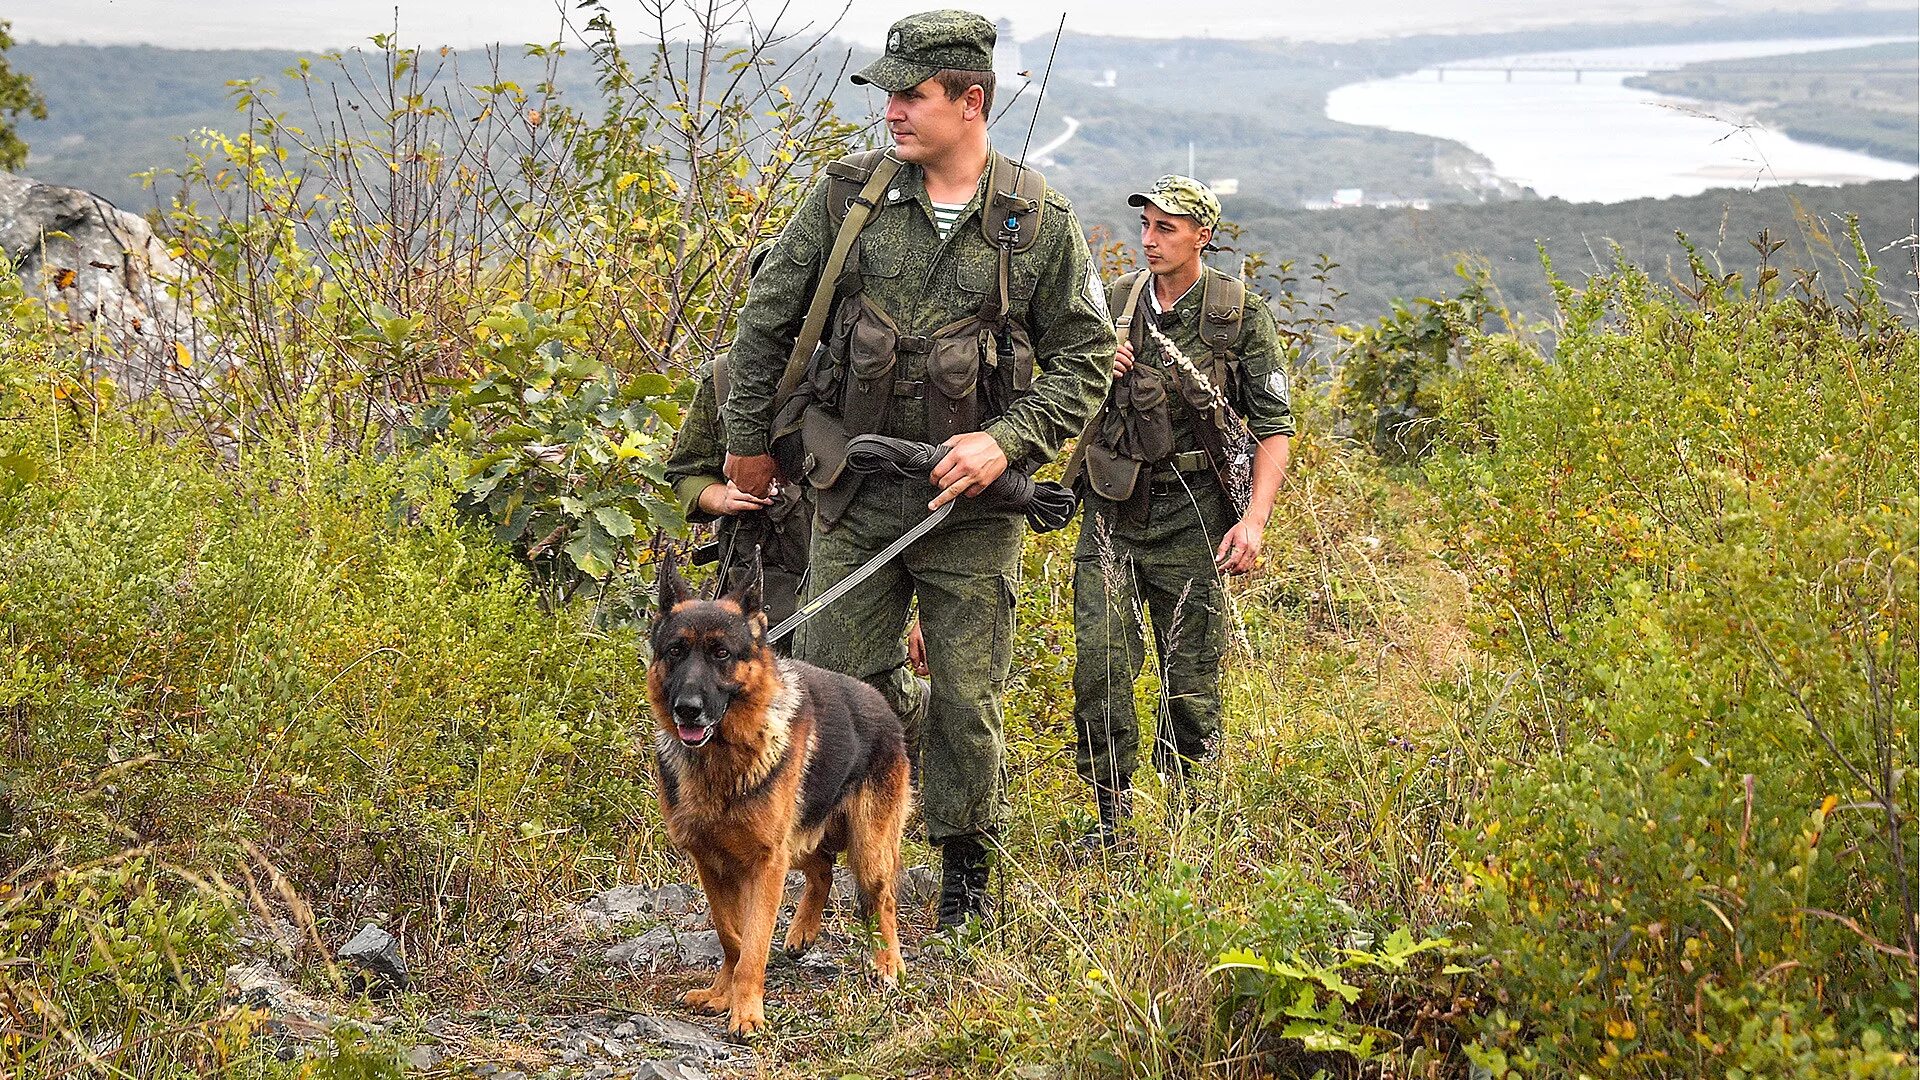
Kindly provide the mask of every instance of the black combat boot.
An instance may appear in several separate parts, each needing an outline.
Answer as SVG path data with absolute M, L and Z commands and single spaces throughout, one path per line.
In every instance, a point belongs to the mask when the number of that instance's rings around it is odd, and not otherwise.
M 942 879 L 938 910 L 938 928 L 953 929 L 962 927 L 971 919 L 985 917 L 989 874 L 989 851 L 980 837 L 955 837 L 942 845 Z
M 1125 846 L 1131 835 L 1127 824 L 1131 817 L 1132 797 L 1130 777 L 1118 777 L 1116 786 L 1112 787 L 1096 783 L 1094 789 L 1098 819 L 1097 825 L 1081 836 L 1075 844 L 1076 854 L 1087 858 Z

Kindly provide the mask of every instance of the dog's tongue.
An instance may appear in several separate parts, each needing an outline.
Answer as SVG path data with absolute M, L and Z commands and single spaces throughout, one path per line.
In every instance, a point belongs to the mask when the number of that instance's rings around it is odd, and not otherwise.
M 707 737 L 707 729 L 698 726 L 678 725 L 677 732 L 682 741 L 688 743 L 700 743 Z

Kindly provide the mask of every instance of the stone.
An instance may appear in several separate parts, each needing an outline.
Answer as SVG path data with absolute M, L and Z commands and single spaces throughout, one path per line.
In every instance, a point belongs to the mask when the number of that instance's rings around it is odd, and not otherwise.
M 612 1029 L 612 1035 L 617 1038 L 624 1039 L 630 1039 L 636 1037 L 639 1033 L 638 1028 L 632 1022 L 621 1022 Z
M 631 1020 L 645 1037 L 699 1063 L 728 1062 L 740 1057 L 742 1053 L 738 1048 L 718 1040 L 700 1028 L 686 1022 L 636 1013 Z
M 372 924 L 366 924 L 354 937 L 341 947 L 337 955 L 341 962 L 352 964 L 373 975 L 378 989 L 393 990 L 406 990 L 410 984 L 408 970 L 397 941 L 391 934 Z
M 705 911 L 704 898 L 698 889 L 683 884 L 668 884 L 657 886 L 627 885 L 616 886 L 585 902 L 578 911 L 581 920 L 591 926 L 612 927 L 628 922 L 678 916 Z
M 640 1064 L 632 1074 L 633 1080 L 708 1080 L 706 1073 L 695 1065 L 677 1061 L 653 1061 Z
M 436 1047 L 424 1045 L 414 1045 L 405 1051 L 404 1058 L 408 1068 L 417 1071 L 427 1071 L 436 1067 L 440 1062 L 442 1055 Z
M 315 999 L 293 988 L 269 965 L 262 961 L 249 964 L 236 964 L 227 968 L 225 974 L 225 998 L 228 1002 L 263 1012 L 268 1016 L 268 1028 L 271 1033 L 302 1039 L 322 1037 L 340 1023 L 340 1019 Z
M 620 942 L 606 949 L 605 958 L 611 964 L 651 971 L 674 966 L 699 967 L 717 967 L 725 957 L 716 930 L 682 932 L 671 926 L 657 926 L 643 934 Z
M 91 331 L 89 361 L 97 373 L 111 379 L 122 396 L 135 399 L 159 392 L 176 399 L 195 399 L 213 382 L 219 351 L 196 327 L 187 302 L 169 294 L 168 285 L 182 280 L 184 273 L 143 217 L 118 209 L 104 199 L 83 190 L 40 183 L 29 178 L 0 172 L 0 248 L 31 295 L 64 310 L 64 318 Z M 194 363 L 182 366 L 175 345 L 184 347 Z

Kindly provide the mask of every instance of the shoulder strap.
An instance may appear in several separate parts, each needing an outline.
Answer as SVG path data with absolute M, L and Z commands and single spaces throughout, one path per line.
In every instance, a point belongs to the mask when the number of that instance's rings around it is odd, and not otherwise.
M 1046 183 L 1039 172 L 1023 165 L 1015 165 L 997 151 L 990 151 L 987 190 L 980 217 L 983 235 L 998 251 L 997 288 L 983 303 L 980 314 L 982 320 L 992 324 L 1003 323 L 1011 306 L 1010 282 L 1012 255 L 1029 249 L 1037 240 L 1040 230 L 1041 209 L 1046 196 Z
M 1202 314 L 1200 336 L 1217 358 L 1224 358 L 1239 340 L 1247 293 L 1244 281 L 1239 277 L 1207 269 L 1203 273 Z
M 1151 273 L 1143 268 L 1125 274 L 1118 278 L 1109 286 L 1108 297 L 1109 310 L 1115 317 L 1115 328 L 1118 336 L 1129 341 L 1137 351 L 1142 347 L 1141 332 L 1133 327 L 1135 313 L 1144 290 L 1151 281 Z
M 723 405 L 727 398 L 730 382 L 727 358 L 725 354 L 714 356 L 711 368 L 711 374 L 716 404 L 716 408 Z
M 776 394 L 776 403 L 784 403 L 804 377 L 814 350 L 819 343 L 838 283 L 838 279 L 852 245 L 878 205 L 879 196 L 893 180 L 902 163 L 889 152 L 880 152 L 858 192 L 844 207 L 835 238 Z M 848 166 L 846 172 L 856 168 L 855 159 L 871 157 L 874 152 L 844 158 L 828 167 L 832 182 L 828 194 L 829 217 L 835 216 L 835 189 L 846 178 L 835 170 L 835 166 Z
M 989 186 L 981 216 L 983 233 L 990 244 L 1010 247 L 1015 254 L 1029 249 L 1039 238 L 1042 210 L 1048 188 L 1043 175 L 1032 167 L 1013 163 L 996 151 L 991 151 L 989 161 Z
M 1133 317 L 1144 289 L 1151 280 L 1151 274 L 1145 269 L 1140 269 L 1121 276 L 1109 286 L 1109 308 L 1116 314 L 1115 328 L 1118 336 L 1131 340 Z M 1072 490 L 1083 463 L 1087 443 L 1094 433 L 1111 399 L 1111 383 L 1108 394 L 1083 427 L 1063 471 L 1062 484 Z M 1124 303 L 1114 303 L 1119 298 L 1124 289 Z

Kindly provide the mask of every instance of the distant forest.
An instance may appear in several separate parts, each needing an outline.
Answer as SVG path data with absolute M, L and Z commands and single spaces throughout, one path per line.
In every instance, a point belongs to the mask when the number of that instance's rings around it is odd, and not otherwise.
M 1697 249 L 1728 272 L 1757 265 L 1758 258 L 1750 243 L 1764 229 L 1789 244 L 1773 261 L 1820 268 L 1830 282 L 1852 273 L 1853 257 L 1845 235 L 1847 214 L 1858 216 L 1861 234 L 1893 302 L 1912 318 L 1913 260 L 1920 181 L 1881 181 L 1841 187 L 1790 186 L 1752 191 L 1717 190 L 1694 196 L 1600 204 L 1545 200 L 1512 201 L 1481 206 L 1437 206 L 1427 210 L 1361 208 L 1317 212 L 1236 199 L 1231 216 L 1244 230 L 1235 247 L 1263 252 L 1269 260 L 1292 259 L 1298 273 L 1323 252 L 1339 263 L 1332 284 L 1347 291 L 1340 310 L 1345 318 L 1363 318 L 1389 311 L 1392 300 L 1453 295 L 1462 284 L 1454 269 L 1466 260 L 1489 269 L 1500 299 L 1518 313 L 1536 318 L 1551 313 L 1551 298 L 1538 250 L 1544 248 L 1558 274 L 1574 284 L 1613 266 L 1616 243 L 1627 260 L 1656 273 L 1685 274 L 1684 254 L 1674 234 L 1684 232 Z M 1214 257 L 1216 266 L 1232 267 L 1235 252 Z

